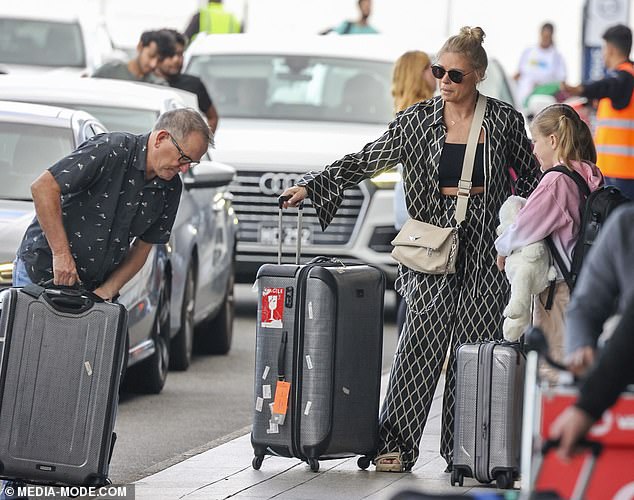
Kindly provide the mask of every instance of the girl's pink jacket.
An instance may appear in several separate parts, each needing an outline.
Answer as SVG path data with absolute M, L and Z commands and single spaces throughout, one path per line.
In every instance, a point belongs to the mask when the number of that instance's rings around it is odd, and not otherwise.
M 577 185 L 574 180 L 564 174 L 557 172 L 550 173 L 546 172 L 520 212 L 514 224 L 507 228 L 503 234 L 499 236 L 495 242 L 495 246 L 499 255 L 508 256 L 514 251 L 532 243 L 538 242 L 550 234 L 557 249 L 568 267 L 571 262 L 571 254 L 578 237 L 580 225 L 581 196 Z M 582 176 L 592 192 L 603 184 L 603 177 L 598 167 L 590 162 L 581 162 L 573 161 L 570 166 Z M 563 278 L 558 270 L 559 279 Z

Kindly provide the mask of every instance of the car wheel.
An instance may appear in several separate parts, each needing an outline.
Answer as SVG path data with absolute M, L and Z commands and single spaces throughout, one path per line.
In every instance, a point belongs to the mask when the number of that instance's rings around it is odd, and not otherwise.
M 197 328 L 196 346 L 198 351 L 207 354 L 226 354 L 230 351 L 232 340 L 234 317 L 234 287 L 235 279 L 234 266 L 232 265 L 224 296 L 223 303 L 216 316 L 201 323 Z
M 181 312 L 181 328 L 177 335 L 172 339 L 171 346 L 170 368 L 176 370 L 184 371 L 190 367 L 193 348 L 194 324 L 195 296 L 195 284 L 193 268 L 190 266 L 187 272 L 184 290 Z
M 126 377 L 126 389 L 147 394 L 160 394 L 166 382 L 169 366 L 170 355 L 169 351 L 170 303 L 171 292 L 169 282 L 165 280 L 160 292 L 156 316 L 154 320 L 151 337 L 155 346 L 154 353 L 148 358 L 130 369 Z

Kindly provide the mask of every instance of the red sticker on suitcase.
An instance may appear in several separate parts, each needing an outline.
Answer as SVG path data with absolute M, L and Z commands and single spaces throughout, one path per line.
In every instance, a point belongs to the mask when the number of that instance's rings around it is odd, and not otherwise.
M 261 323 L 262 327 L 283 329 L 284 294 L 285 292 L 284 288 L 264 288 L 262 294 Z

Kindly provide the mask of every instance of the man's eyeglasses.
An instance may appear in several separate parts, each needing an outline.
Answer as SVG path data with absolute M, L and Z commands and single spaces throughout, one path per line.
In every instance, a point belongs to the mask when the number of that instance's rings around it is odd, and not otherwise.
M 180 154 L 180 156 L 178 160 L 179 164 L 184 165 L 189 165 L 190 169 L 196 166 L 201 162 L 192 160 L 182 149 L 170 133 L 169 136 L 173 144 L 176 148 Z
M 465 73 L 459 70 L 454 69 L 448 70 L 439 65 L 432 65 L 431 67 L 432 73 L 435 78 L 441 80 L 447 73 L 451 81 L 457 84 L 461 83 L 466 75 L 473 73 L 472 71 Z

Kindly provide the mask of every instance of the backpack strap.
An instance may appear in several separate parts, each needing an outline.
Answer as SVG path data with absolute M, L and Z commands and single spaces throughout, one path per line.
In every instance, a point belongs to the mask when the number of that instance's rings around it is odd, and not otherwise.
M 584 200 L 592 193 L 588 185 L 581 175 L 577 172 L 568 168 L 563 165 L 558 165 L 546 171 L 544 175 L 551 172 L 557 172 L 565 175 L 572 179 L 578 187 L 582 200 Z M 572 274 L 565 264 L 562 257 L 558 251 L 550 234 L 545 240 L 549 249 L 571 292 L 574 287 L 574 281 Z M 581 221 L 583 218 L 583 201 L 580 208 Z M 551 288 L 551 295 L 555 289 Z
M 551 172 L 558 172 L 563 174 L 567 176 L 573 180 L 577 185 L 579 191 L 583 198 L 587 198 L 591 193 L 591 191 L 587 183 L 579 173 L 566 167 L 562 165 L 558 165 L 553 167 L 544 173 L 544 175 Z
M 572 275 L 565 264 L 562 257 L 558 251 L 550 235 L 545 238 L 545 241 L 555 261 L 563 276 L 566 283 L 571 291 L 573 290 L 574 284 Z M 554 295 L 554 289 L 549 293 Z M 552 306 L 552 301 L 549 296 L 549 301 Z M 547 309 L 551 309 L 548 306 Z

